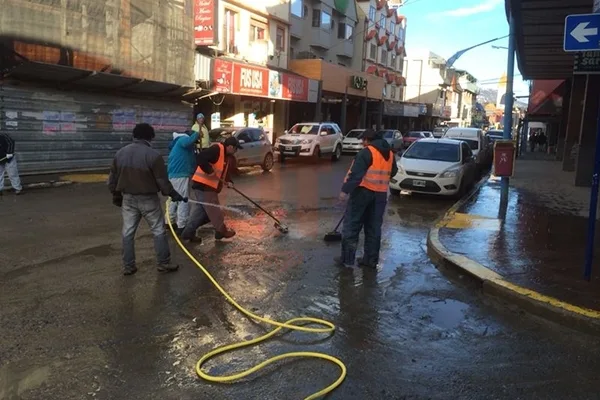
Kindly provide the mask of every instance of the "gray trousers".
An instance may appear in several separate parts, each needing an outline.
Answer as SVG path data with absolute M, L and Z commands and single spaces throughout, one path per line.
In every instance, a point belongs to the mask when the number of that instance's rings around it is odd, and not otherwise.
M 4 176 L 5 170 L 8 175 L 8 177 L 14 190 L 18 192 L 22 190 L 22 187 L 19 175 L 16 157 L 13 157 L 11 160 L 5 163 L 0 163 L 0 193 L 4 188 Z
M 169 265 L 171 256 L 167 236 L 164 226 L 164 219 L 160 201 L 158 194 L 148 195 L 139 195 L 123 194 L 122 210 L 123 226 L 122 230 L 123 258 L 123 266 L 125 270 L 130 270 L 135 269 L 136 265 L 135 248 L 135 235 L 142 218 L 145 219 L 150 228 L 154 238 L 154 247 L 159 265 Z
M 176 224 L 178 228 L 183 229 L 187 222 L 189 215 L 190 211 L 189 204 L 184 202 L 171 202 L 169 208 L 169 213 L 171 222 L 173 225 Z M 190 178 L 170 178 L 169 180 L 173 186 L 176 191 L 184 197 L 189 197 L 189 188 Z
M 196 204 L 192 204 L 192 208 L 190 216 L 184 230 L 181 235 L 183 239 L 188 240 L 194 238 L 197 229 L 203 225 L 210 221 L 217 232 L 222 232 L 225 230 L 224 215 L 222 209 L 218 207 L 220 205 L 219 200 L 218 193 L 210 191 L 205 191 L 194 189 L 192 191 L 196 200 L 205 203 L 215 204 L 215 206 Z

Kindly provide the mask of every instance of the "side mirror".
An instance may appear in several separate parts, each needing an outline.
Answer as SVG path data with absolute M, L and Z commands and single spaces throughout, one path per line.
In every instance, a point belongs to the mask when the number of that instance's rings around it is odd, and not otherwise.
M 245 142 L 245 140 L 241 139 L 237 141 L 241 144 L 244 144 Z
M 324 136 L 328 135 L 328 132 L 326 131 L 321 131 L 320 134 L 320 136 Z
M 288 130 L 284 130 L 284 135 L 286 135 L 290 132 Z

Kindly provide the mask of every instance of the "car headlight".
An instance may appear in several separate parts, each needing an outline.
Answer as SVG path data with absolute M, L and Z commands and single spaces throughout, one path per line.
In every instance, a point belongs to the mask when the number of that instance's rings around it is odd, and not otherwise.
M 403 167 L 398 163 L 397 166 L 398 170 L 397 175 L 400 174 L 404 175 L 405 173 L 405 171 Z
M 440 175 L 441 178 L 453 178 L 457 177 L 459 173 L 459 169 L 455 168 L 454 169 L 450 169 L 446 171 L 441 174 Z
M 310 144 L 314 141 L 311 139 L 306 139 L 302 140 L 301 144 Z

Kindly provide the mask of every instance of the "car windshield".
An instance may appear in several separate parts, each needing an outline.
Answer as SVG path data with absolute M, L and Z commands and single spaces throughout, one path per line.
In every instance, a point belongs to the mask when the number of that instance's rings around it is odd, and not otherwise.
M 478 140 L 470 139 L 463 139 L 461 138 L 457 140 L 461 140 L 467 143 L 471 149 L 472 150 L 478 150 L 479 148 L 479 142 Z
M 409 132 L 408 135 L 408 137 L 416 138 L 420 138 L 422 134 L 421 132 Z
M 288 133 L 293 134 L 306 134 L 317 135 L 319 132 L 319 125 L 313 124 L 295 124 L 288 132 Z
M 457 144 L 430 142 L 416 141 L 402 156 L 402 158 L 427 160 L 449 162 L 460 162 L 460 146 Z
M 213 141 L 222 140 L 222 139 L 233 135 L 236 131 L 235 129 L 227 128 L 218 128 L 210 131 L 209 132 L 209 137 L 211 141 Z
M 364 130 L 350 130 L 346 136 L 348 138 L 355 138 L 360 139 L 364 133 Z

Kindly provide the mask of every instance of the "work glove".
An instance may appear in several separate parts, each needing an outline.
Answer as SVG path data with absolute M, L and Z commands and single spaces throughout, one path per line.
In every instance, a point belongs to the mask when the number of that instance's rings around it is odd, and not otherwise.
M 122 206 L 123 201 L 123 197 L 121 193 L 119 192 L 113 192 L 112 195 L 112 202 L 115 206 L 120 207 Z
M 173 202 L 182 202 L 187 203 L 189 198 L 181 196 L 178 192 L 174 191 L 170 196 L 170 197 Z
M 14 157 L 14 154 L 7 154 L 6 157 L 9 161 L 10 160 Z

